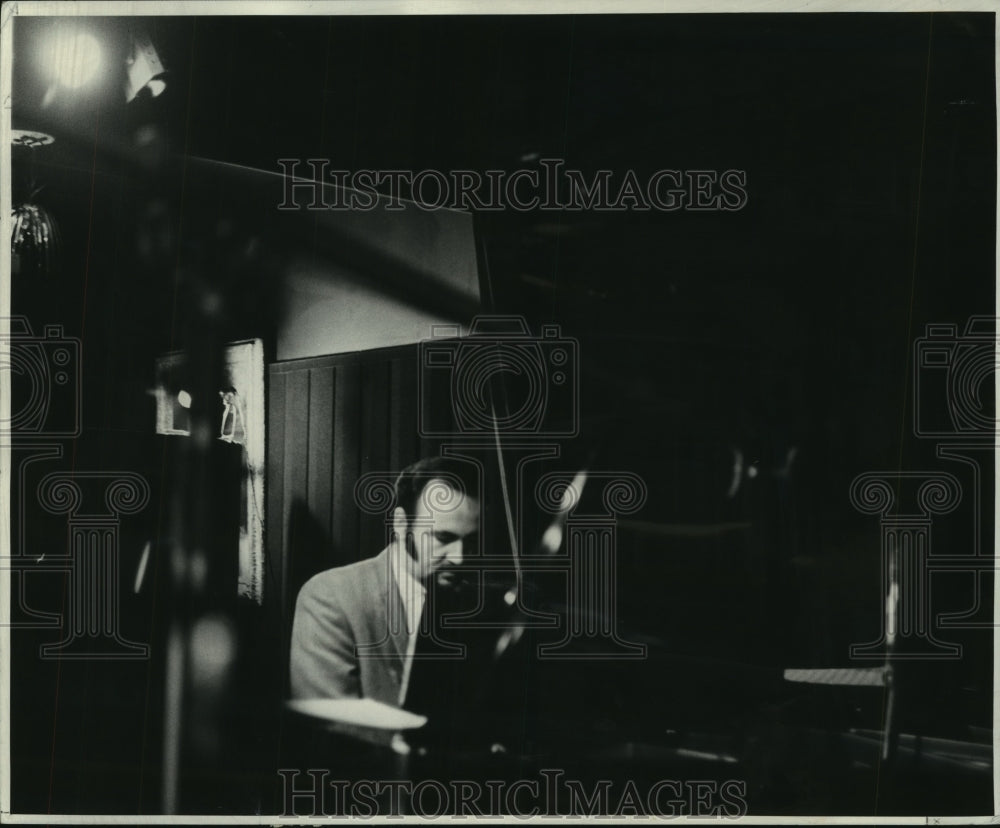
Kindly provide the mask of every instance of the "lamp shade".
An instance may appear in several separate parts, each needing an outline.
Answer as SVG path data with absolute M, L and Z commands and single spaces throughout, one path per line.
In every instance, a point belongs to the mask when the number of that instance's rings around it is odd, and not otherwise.
M 126 61 L 127 78 L 126 83 L 126 102 L 131 102 L 143 88 L 148 88 L 152 97 L 156 97 L 164 91 L 166 84 L 162 77 L 166 71 L 151 40 L 147 36 L 141 33 L 135 33 L 132 38 L 132 49 Z

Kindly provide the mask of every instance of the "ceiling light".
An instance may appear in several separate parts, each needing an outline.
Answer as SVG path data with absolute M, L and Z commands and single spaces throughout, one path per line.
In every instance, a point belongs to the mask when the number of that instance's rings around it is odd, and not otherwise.
M 87 31 L 57 25 L 41 53 L 41 60 L 54 81 L 68 88 L 77 89 L 91 82 L 96 76 L 102 64 L 102 50 L 96 39 Z

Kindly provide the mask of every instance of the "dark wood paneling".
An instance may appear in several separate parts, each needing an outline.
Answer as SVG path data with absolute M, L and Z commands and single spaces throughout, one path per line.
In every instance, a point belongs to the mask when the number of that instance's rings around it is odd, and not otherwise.
M 276 363 L 269 366 L 267 565 L 273 591 L 267 600 L 274 600 L 288 625 L 300 585 L 318 571 L 376 554 L 385 542 L 384 516 L 362 515 L 354 502 L 354 488 L 360 475 L 370 471 L 394 473 L 419 458 L 421 445 L 417 424 L 417 346 L 397 348 Z
M 282 576 L 285 554 L 284 485 L 284 461 L 286 374 L 272 372 L 269 376 L 267 428 L 266 506 L 265 523 L 266 553 L 263 593 L 265 604 L 284 606 L 282 591 L 286 580 Z
M 391 472 L 388 462 L 389 452 L 388 426 L 389 420 L 388 413 L 390 398 L 389 369 L 391 365 L 388 361 L 369 368 L 363 372 L 362 383 L 361 456 L 360 475 L 376 472 Z M 364 557 L 371 553 L 366 550 L 378 550 L 384 546 L 386 538 L 384 517 L 359 513 L 360 548 Z
M 283 488 L 284 522 L 288 523 L 282 534 L 285 540 L 283 555 L 282 580 L 286 590 L 290 582 L 290 550 L 300 548 L 305 539 L 288 530 L 296 529 L 296 525 L 287 521 L 292 509 L 302 509 L 299 504 L 308 504 L 309 433 L 308 428 L 309 404 L 309 373 L 303 372 L 288 375 L 286 381 L 283 477 L 280 484 Z M 283 595 L 283 604 L 287 604 L 288 595 Z
M 353 497 L 354 487 L 359 477 L 361 445 L 361 365 L 348 364 L 337 367 L 337 384 L 338 390 L 334 412 L 334 445 L 333 488 L 332 535 L 337 561 L 332 561 L 331 565 L 345 564 L 363 557 L 359 552 L 358 517 Z
M 400 405 L 390 406 L 390 463 L 392 468 L 401 469 L 421 458 L 418 430 L 418 413 L 416 355 L 408 359 L 394 359 L 390 365 L 391 400 L 400 400 Z
M 388 418 L 388 462 L 393 469 L 400 469 L 406 464 L 403 460 L 404 454 L 408 456 L 409 452 L 404 450 L 404 442 L 410 438 L 402 431 L 404 423 L 408 426 L 414 425 L 404 420 L 404 410 L 402 406 L 394 405 L 389 407 Z M 403 375 L 404 371 L 400 360 L 396 359 L 388 363 L 389 375 L 389 397 L 393 400 L 401 400 L 404 395 Z M 413 373 L 412 366 L 409 373 Z
M 332 525 L 333 490 L 332 486 L 335 389 L 335 368 L 330 366 L 310 368 L 309 423 L 308 449 L 309 453 L 308 504 L 310 511 L 320 525 L 329 533 Z

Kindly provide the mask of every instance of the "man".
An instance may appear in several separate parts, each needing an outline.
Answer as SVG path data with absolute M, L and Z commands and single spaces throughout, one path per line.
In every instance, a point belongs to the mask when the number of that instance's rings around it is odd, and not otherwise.
M 480 504 L 477 470 L 472 464 L 450 458 L 427 458 L 405 469 L 396 480 L 392 538 L 388 546 L 373 558 L 319 573 L 303 585 L 297 600 L 292 632 L 290 662 L 291 692 L 293 698 L 369 698 L 396 706 L 404 706 L 421 617 L 430 587 L 448 588 L 458 579 L 452 568 L 461 566 L 479 540 Z

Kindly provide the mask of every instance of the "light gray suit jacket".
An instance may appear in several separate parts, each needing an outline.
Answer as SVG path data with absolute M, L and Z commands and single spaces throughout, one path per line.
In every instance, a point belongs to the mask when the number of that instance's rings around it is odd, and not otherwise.
M 390 568 L 388 550 L 383 550 L 379 555 L 353 564 L 323 571 L 311 578 L 302 588 L 297 599 L 291 639 L 290 666 L 291 694 L 293 699 L 362 697 L 398 706 L 404 660 L 408 639 L 398 587 Z

